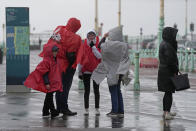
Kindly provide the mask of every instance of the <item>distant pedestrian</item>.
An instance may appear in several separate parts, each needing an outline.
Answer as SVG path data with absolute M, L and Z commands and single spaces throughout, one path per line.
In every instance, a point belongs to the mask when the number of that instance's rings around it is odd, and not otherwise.
M 53 93 L 57 91 L 61 91 L 62 93 L 62 89 L 61 72 L 60 67 L 56 56 L 58 52 L 58 47 L 56 46 L 51 47 L 53 48 L 47 48 L 47 50 L 44 56 L 43 61 L 38 64 L 36 68 L 27 78 L 24 84 L 26 87 L 46 93 L 44 104 L 42 112 L 42 116 L 45 117 L 47 116 L 47 118 L 50 114 L 51 112 L 51 118 L 53 118 L 59 115 L 58 111 L 55 108 L 53 100 Z
M 162 37 L 163 39 L 162 43 L 160 44 L 159 51 L 159 57 L 160 63 L 158 73 L 158 90 L 164 92 L 165 92 L 163 99 L 163 112 L 164 110 L 163 116 L 167 121 L 167 119 L 169 120 L 174 118 L 172 117 L 176 115 L 176 113 L 169 112 L 171 111 L 172 102 L 173 100 L 172 93 L 176 92 L 175 91 L 175 88 L 170 78 L 178 74 L 179 70 L 178 64 L 177 49 L 177 44 L 176 37 L 178 30 L 174 28 L 170 27 L 167 27 L 163 29 Z
M 114 117 L 121 116 L 119 117 L 124 117 L 124 108 L 123 99 L 121 91 L 121 80 L 122 82 L 125 78 L 125 77 L 129 70 L 130 64 L 130 62 L 128 54 L 128 44 L 123 42 L 122 31 L 122 26 L 113 29 L 109 31 L 108 41 L 102 43 L 98 46 L 101 48 L 102 59 L 101 62 L 94 71 L 92 75 L 92 79 L 98 84 L 102 82 L 107 76 L 107 81 L 109 88 L 109 89 L 111 96 L 112 109 L 111 110 L 107 115 L 108 116 Z
M 39 45 L 39 49 L 41 49 L 42 40 L 39 36 L 39 41 L 38 39 Z

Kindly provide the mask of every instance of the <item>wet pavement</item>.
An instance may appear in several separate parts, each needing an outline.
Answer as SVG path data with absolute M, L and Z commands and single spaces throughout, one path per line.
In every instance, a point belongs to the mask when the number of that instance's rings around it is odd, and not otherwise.
M 5 93 L 5 60 L 4 64 L 0 66 L 0 131 L 22 131 L 26 130 L 31 131 L 42 131 L 65 130 L 72 131 L 95 130 L 99 131 L 99 130 L 120 130 L 141 131 L 196 131 L 196 73 L 190 73 L 191 89 L 184 91 L 174 93 L 174 101 L 172 111 L 177 112 L 177 115 L 174 120 L 167 121 L 163 120 L 162 115 L 162 100 L 163 94 L 157 91 L 156 82 L 157 73 L 157 69 L 140 69 L 140 77 L 141 91 L 137 92 L 133 91 L 133 82 L 126 87 L 122 87 L 122 91 L 124 99 L 125 111 L 125 118 L 112 118 L 105 116 L 111 109 L 111 104 L 109 91 L 105 80 L 101 85 L 100 90 L 100 109 L 101 115 L 96 117 L 94 110 L 94 99 L 93 90 L 91 90 L 90 101 L 90 113 L 88 117 L 83 115 L 84 110 L 83 95 L 84 94 L 83 90 L 78 90 L 78 82 L 77 73 L 75 74 L 73 84 L 70 92 L 69 103 L 70 109 L 78 112 L 78 116 L 66 117 L 61 117 L 53 119 L 47 118 L 42 118 L 42 110 L 43 102 L 45 94 L 34 91 L 31 93 Z M 35 68 L 37 64 L 41 59 L 37 55 L 40 51 L 32 51 L 31 54 L 31 71 Z M 118 128 L 116 129 L 112 129 L 110 128 Z

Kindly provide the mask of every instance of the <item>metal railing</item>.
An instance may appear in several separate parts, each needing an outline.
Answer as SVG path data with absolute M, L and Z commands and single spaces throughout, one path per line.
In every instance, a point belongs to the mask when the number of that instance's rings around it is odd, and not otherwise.
M 192 49 L 191 50 L 185 49 L 179 49 L 178 52 L 179 68 L 181 71 L 190 72 L 194 72 L 196 71 L 195 67 L 196 63 L 196 50 Z M 134 65 L 135 61 L 135 53 L 138 52 L 139 52 L 139 56 L 141 56 L 138 58 L 156 58 L 158 57 L 157 50 L 155 49 L 141 49 L 137 51 L 135 50 L 129 50 L 129 55 L 131 62 L 132 65 Z
M 129 51 L 129 55 L 131 62 L 131 64 L 134 64 L 134 56 L 136 52 L 139 52 L 140 58 L 157 58 L 157 49 L 141 49 L 137 51 L 135 50 L 130 49 Z
M 196 50 L 192 49 L 191 50 L 185 49 L 186 50 L 181 49 L 179 50 L 178 51 L 178 56 L 179 64 L 179 68 L 181 71 L 190 72 L 195 72 L 195 66 L 196 58 L 195 60 L 196 54 Z

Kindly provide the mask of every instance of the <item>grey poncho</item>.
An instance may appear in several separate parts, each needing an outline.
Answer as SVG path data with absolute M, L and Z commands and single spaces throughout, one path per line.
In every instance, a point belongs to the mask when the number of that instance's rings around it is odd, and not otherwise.
M 107 81 L 109 86 L 116 85 L 118 82 L 119 76 L 120 74 L 125 75 L 128 73 L 130 66 L 130 61 L 128 51 L 128 44 L 123 42 L 122 41 L 122 27 L 117 27 L 109 31 L 109 36 L 108 41 L 107 41 L 101 45 L 102 62 L 101 60 L 101 62 L 94 71 L 92 75 L 92 79 L 98 84 L 100 84 L 107 76 Z

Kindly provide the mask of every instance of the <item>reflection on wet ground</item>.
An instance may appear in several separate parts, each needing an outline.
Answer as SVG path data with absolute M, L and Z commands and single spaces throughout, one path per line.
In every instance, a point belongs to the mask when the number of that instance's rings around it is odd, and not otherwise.
M 108 89 L 104 87 L 101 90 L 101 100 L 100 109 L 101 115 L 96 117 L 94 110 L 94 97 L 92 94 L 90 97 L 90 114 L 87 116 L 83 115 L 84 111 L 83 106 L 83 91 L 78 92 L 78 88 L 73 88 L 70 93 L 70 109 L 78 112 L 78 116 L 71 116 L 73 117 L 66 116 L 53 119 L 49 118 L 42 118 L 41 114 L 43 104 L 44 94 L 42 93 L 16 94 L 7 94 L 0 97 L 0 129 L 13 128 L 41 128 L 39 127 L 48 128 L 71 128 L 75 129 L 94 128 L 118 128 L 135 130 L 142 131 L 195 131 L 196 127 L 196 101 L 195 94 L 186 92 L 176 93 L 174 97 L 174 102 L 172 110 L 178 113 L 174 120 L 167 121 L 163 120 L 162 115 L 162 94 L 157 92 L 152 93 L 148 92 L 135 92 L 124 89 L 122 90 L 124 98 L 125 108 L 125 117 L 123 118 L 113 117 L 115 118 L 107 117 L 106 115 L 111 109 L 110 98 L 109 93 L 104 90 Z M 185 104 L 184 99 L 188 100 Z

